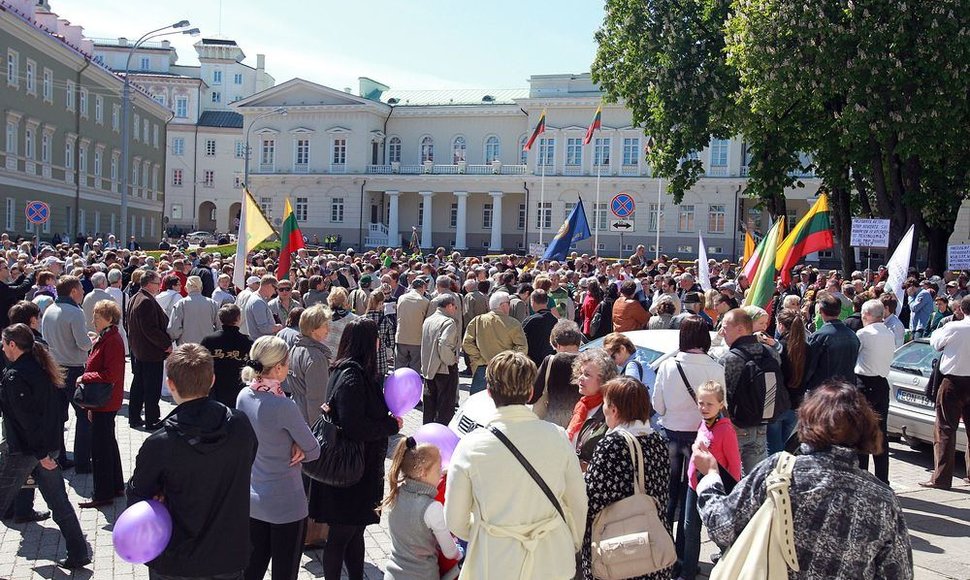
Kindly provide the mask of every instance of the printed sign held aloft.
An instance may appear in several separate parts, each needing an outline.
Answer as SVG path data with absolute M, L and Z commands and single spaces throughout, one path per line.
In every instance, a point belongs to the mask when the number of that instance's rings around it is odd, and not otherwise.
M 963 270 L 970 269 L 970 244 L 961 244 L 957 245 L 948 245 L 948 251 L 947 270 Z
M 850 245 L 856 247 L 885 248 L 889 248 L 889 242 L 890 220 L 886 219 L 876 219 L 852 218 L 852 223 Z

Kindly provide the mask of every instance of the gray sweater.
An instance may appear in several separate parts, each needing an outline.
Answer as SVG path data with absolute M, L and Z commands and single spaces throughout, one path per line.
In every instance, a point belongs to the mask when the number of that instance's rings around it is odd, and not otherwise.
M 62 366 L 85 366 L 89 352 L 92 347 L 92 340 L 87 334 L 87 327 L 83 310 L 70 299 L 58 299 L 45 310 L 41 323 L 41 334 L 48 343 L 50 352 L 55 362 Z
M 200 343 L 202 339 L 219 329 L 221 325 L 218 319 L 218 306 L 215 301 L 202 295 L 201 292 L 194 292 L 179 300 L 173 307 L 167 330 L 172 339 L 180 345 L 187 343 Z
M 282 524 L 294 522 L 308 517 L 308 506 L 299 464 L 290 468 L 291 449 L 294 441 L 306 454 L 304 461 L 316 460 L 320 454 L 319 445 L 298 411 L 292 400 L 266 392 L 257 392 L 247 387 L 241 390 L 237 398 L 236 408 L 245 414 L 251 422 L 258 441 L 258 449 L 252 468 L 250 488 L 250 517 L 270 524 Z
M 290 351 L 289 369 L 287 384 L 292 397 L 305 421 L 310 426 L 321 415 L 321 406 L 327 401 L 327 390 L 330 376 L 329 367 L 333 356 L 329 348 L 325 345 L 302 335 Z

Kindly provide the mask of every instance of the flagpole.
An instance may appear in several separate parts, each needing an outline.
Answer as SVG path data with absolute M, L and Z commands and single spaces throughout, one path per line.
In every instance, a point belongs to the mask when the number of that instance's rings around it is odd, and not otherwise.
M 656 225 L 657 227 L 655 251 L 655 261 L 659 261 L 660 253 L 660 242 L 661 220 L 662 185 L 662 177 L 658 177 L 658 186 L 657 209 L 657 221 Z
M 540 198 L 539 207 L 540 209 L 539 214 L 540 218 L 539 229 L 539 244 L 543 244 L 543 236 L 545 216 L 544 197 L 544 177 L 545 171 L 544 154 L 540 143 L 539 158 L 541 172 L 540 187 Z
M 600 191 L 601 169 L 601 163 L 597 167 L 596 194 L 596 198 L 594 208 L 594 221 L 595 225 L 594 232 L 594 255 L 598 254 L 598 248 L 599 246 L 598 241 L 599 229 L 598 210 L 600 203 Z M 594 147 L 594 164 L 596 160 L 595 147 Z

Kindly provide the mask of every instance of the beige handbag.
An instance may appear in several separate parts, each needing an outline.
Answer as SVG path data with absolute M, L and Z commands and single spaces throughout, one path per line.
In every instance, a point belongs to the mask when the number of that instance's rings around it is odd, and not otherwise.
M 793 523 L 789 490 L 795 457 L 787 452 L 781 452 L 775 468 L 766 479 L 767 498 L 728 550 L 717 563 L 710 576 L 711 580 L 788 580 L 788 570 L 800 571 L 795 550 Z
M 677 560 L 674 543 L 660 516 L 656 499 L 644 493 L 644 466 L 642 450 L 638 440 L 631 433 L 619 431 L 626 440 L 634 468 L 634 494 L 611 504 L 598 513 L 593 522 L 591 533 L 591 564 L 593 576 L 601 580 L 617 580 L 650 574 L 671 567 Z

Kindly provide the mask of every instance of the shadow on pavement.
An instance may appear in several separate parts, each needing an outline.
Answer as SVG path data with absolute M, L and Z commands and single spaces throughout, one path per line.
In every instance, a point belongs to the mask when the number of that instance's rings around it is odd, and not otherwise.
M 79 579 L 88 579 L 93 577 L 93 572 L 85 568 L 74 570 L 73 572 L 62 569 L 55 565 L 46 565 L 32 568 L 34 572 L 39 578 L 52 579 L 70 578 Z

